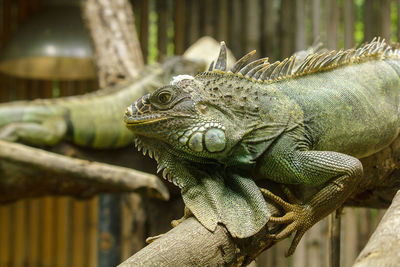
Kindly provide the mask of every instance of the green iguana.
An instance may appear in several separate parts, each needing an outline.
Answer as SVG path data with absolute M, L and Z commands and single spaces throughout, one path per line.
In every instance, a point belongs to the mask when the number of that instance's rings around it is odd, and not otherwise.
M 152 91 L 161 84 L 168 82 L 173 75 L 181 74 L 188 71 L 194 74 L 204 69 L 204 63 L 183 59 L 178 56 L 167 61 L 161 66 L 152 66 L 147 68 L 142 76 L 132 83 L 91 93 L 81 96 L 65 97 L 61 98 L 30 101 L 22 101 L 0 104 L 0 139 L 12 141 L 17 141 L 40 146 L 52 146 L 64 139 L 71 141 L 77 145 L 102 149 L 107 148 L 113 148 L 126 146 L 132 142 L 132 133 L 125 127 L 121 117 L 127 105 L 131 103 L 131 98 L 137 98 L 144 94 Z
M 291 255 L 305 232 L 314 224 L 341 206 L 362 180 L 363 168 L 359 159 L 370 155 L 386 147 L 397 137 L 399 129 L 400 51 L 386 44 L 383 40 L 375 39 L 359 48 L 342 51 L 323 51 L 310 54 L 294 69 L 295 56 L 273 64 L 264 58 L 248 63 L 255 50 L 241 58 L 230 70 L 226 70 L 226 48 L 223 42 L 216 63 L 211 65 L 208 71 L 192 76 L 179 76 L 170 84 L 142 97 L 127 108 L 124 119 L 127 127 L 134 133 L 136 144 L 158 161 L 158 170 L 163 172 L 163 176 L 180 188 L 186 206 L 207 229 L 213 231 L 218 223 L 223 223 L 233 237 L 244 238 L 254 235 L 269 222 L 287 225 L 273 238 L 282 239 L 295 232 L 294 239 L 286 255 Z M 286 188 L 287 202 L 266 189 L 259 188 L 254 181 L 268 179 L 280 184 L 302 184 L 321 189 L 303 203 L 296 201 L 294 195 Z M 285 214 L 281 217 L 271 217 L 264 197 L 271 199 L 283 208 Z

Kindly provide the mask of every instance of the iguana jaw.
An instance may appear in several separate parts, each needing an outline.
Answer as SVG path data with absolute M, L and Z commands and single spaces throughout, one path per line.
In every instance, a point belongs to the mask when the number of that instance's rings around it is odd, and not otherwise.
M 151 124 L 157 122 L 163 121 L 169 119 L 169 117 L 150 118 L 149 119 L 131 118 L 128 117 L 124 118 L 125 123 L 127 127 L 131 126 L 140 125 Z

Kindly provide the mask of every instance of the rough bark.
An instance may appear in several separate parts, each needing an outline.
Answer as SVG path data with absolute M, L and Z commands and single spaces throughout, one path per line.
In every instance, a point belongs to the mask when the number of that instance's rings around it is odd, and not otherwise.
M 108 164 L 72 158 L 43 150 L 19 144 L 2 141 L 0 139 L 0 204 L 18 199 L 22 196 L 27 197 L 38 196 L 47 194 L 70 195 L 83 198 L 87 198 L 99 193 L 105 193 L 138 192 L 143 193 L 150 197 L 154 197 L 167 200 L 170 197 L 167 189 L 157 176 L 128 168 L 110 165 Z
M 95 61 L 100 87 L 102 88 L 132 79 L 138 75 L 144 66 L 142 55 L 134 24 L 134 18 L 131 6 L 128 0 L 119 0 L 115 1 L 107 0 L 85 0 L 83 3 L 83 12 L 86 23 L 91 33 L 95 48 Z
M 218 225 L 214 232 L 210 232 L 199 223 L 195 218 L 191 217 L 186 220 L 152 243 L 147 246 L 119 265 L 120 267 L 137 266 L 240 266 L 244 266 L 248 264 L 266 248 L 272 245 L 274 241 L 265 238 L 267 231 L 264 230 L 249 239 L 236 240 L 232 238 L 223 226 Z
M 377 228 L 364 248 L 359 255 L 355 262 L 354 267 L 391 266 L 398 266 L 400 259 L 399 247 L 400 241 L 400 234 L 399 230 L 400 226 L 400 191 L 398 191 L 391 205 L 385 214 Z

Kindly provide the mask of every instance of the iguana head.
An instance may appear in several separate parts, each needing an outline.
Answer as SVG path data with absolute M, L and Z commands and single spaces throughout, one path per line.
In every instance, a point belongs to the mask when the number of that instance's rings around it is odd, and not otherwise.
M 253 83 L 247 75 L 253 75 L 257 69 L 267 66 L 267 59 L 260 59 L 247 64 L 248 59 L 253 55 L 255 51 L 250 52 L 239 60 L 230 70 L 226 72 L 226 46 L 222 42 L 220 53 L 215 64 L 211 64 L 209 71 L 198 74 L 194 77 L 189 75 L 180 75 L 174 78 L 170 84 L 157 89 L 153 93 L 145 95 L 127 108 L 124 119 L 126 125 L 135 135 L 144 148 L 157 154 L 157 150 L 167 150 L 177 156 L 197 162 L 222 162 L 231 161 L 249 163 L 256 157 L 260 155 L 265 147 L 254 147 L 261 138 L 253 134 L 260 128 L 271 128 L 280 117 L 274 113 L 279 112 L 275 102 L 267 103 L 268 99 L 263 102 L 268 105 L 259 106 L 262 91 L 256 89 L 262 83 Z M 269 124 L 264 126 L 260 122 L 260 113 Z M 247 145 L 245 141 L 250 141 L 252 145 Z M 265 117 L 271 114 L 271 120 Z M 240 158 L 231 154 L 240 154 Z M 274 129 L 273 134 L 280 132 Z M 269 99 L 274 99 L 272 94 Z
M 204 94 L 200 93 L 206 88 L 202 81 L 188 75 L 181 75 L 173 79 L 170 85 L 164 86 L 151 93 L 144 96 L 127 108 L 125 116 L 125 122 L 128 128 L 133 131 L 138 138 L 147 140 L 151 138 L 153 142 L 162 143 L 170 149 L 181 153 L 190 159 L 216 159 L 226 153 L 233 144 L 231 140 L 227 141 L 227 134 L 231 135 L 230 129 L 236 128 L 232 120 L 228 118 L 231 112 L 222 106 L 218 106 Z

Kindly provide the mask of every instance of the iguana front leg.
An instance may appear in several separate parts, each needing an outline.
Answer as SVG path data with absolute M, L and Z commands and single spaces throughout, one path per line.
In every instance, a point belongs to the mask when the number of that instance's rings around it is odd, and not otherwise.
M 280 198 L 267 190 L 262 190 L 264 195 L 280 205 L 287 212 L 281 217 L 271 217 L 268 221 L 281 224 L 288 224 L 283 230 L 274 236 L 277 240 L 285 238 L 294 232 L 296 233 L 291 245 L 286 255 L 288 256 L 294 253 L 296 247 L 304 233 L 317 222 L 341 206 L 350 194 L 356 189 L 362 175 L 362 166 L 359 160 L 351 156 L 340 153 L 328 151 L 288 151 L 287 146 L 285 150 L 279 145 L 264 157 L 264 166 L 260 169 L 265 175 L 270 174 L 269 178 L 281 183 L 288 184 L 303 183 L 315 186 L 326 184 L 322 189 L 303 204 L 294 201 L 294 197 L 289 193 L 289 201 L 296 203 L 289 203 Z

